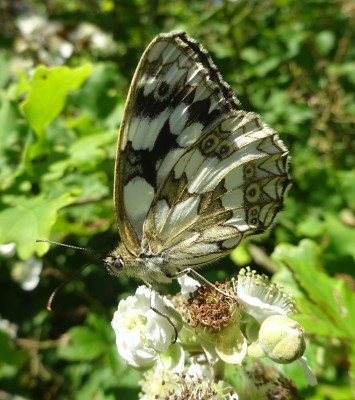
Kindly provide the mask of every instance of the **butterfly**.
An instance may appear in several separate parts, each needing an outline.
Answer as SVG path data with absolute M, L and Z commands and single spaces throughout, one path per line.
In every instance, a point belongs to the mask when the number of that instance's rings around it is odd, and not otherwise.
M 268 127 L 256 113 L 243 111 L 239 102 L 202 45 L 183 32 L 174 32 L 158 35 L 149 45 L 141 57 L 130 87 L 119 134 L 115 168 L 114 197 L 115 217 L 121 242 L 104 260 L 108 270 L 115 275 L 124 274 L 141 279 L 148 284 L 168 282 L 185 270 L 194 270 L 219 259 L 235 249 L 245 237 L 262 233 L 272 224 L 278 212 L 282 209 L 286 190 L 290 182 L 287 171 L 289 158 L 288 151 L 274 130 Z

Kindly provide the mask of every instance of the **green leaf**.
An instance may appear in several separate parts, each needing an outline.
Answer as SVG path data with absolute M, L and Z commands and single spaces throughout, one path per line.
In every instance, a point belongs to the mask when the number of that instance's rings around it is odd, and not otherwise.
M 333 253 L 339 256 L 351 256 L 355 261 L 355 231 L 353 228 L 346 225 L 340 221 L 341 220 L 328 212 L 325 216 L 325 226 L 328 234 L 331 239 L 330 247 L 333 251 Z
M 92 73 L 84 85 L 79 92 L 71 94 L 71 99 L 73 99 L 73 103 L 85 111 L 90 115 L 95 117 L 99 116 L 101 121 L 108 115 L 117 104 L 117 97 L 115 94 L 115 89 L 117 90 L 118 83 L 117 82 L 117 67 L 113 64 L 97 64 L 92 68 Z
M 0 88 L 3 88 L 10 77 L 10 65 L 9 58 L 10 58 L 5 52 L 1 51 L 0 54 L 0 72 L 1 70 L 0 79 Z
M 26 146 L 26 131 L 28 129 L 23 118 L 20 114 L 18 105 L 13 98 L 13 95 L 10 90 L 7 92 L 2 94 L 0 101 L 0 189 L 7 189 L 12 183 L 16 175 L 23 167 L 23 158 L 19 156 Z
M 341 171 L 337 171 L 336 175 L 338 179 L 340 187 L 339 190 L 342 194 L 345 199 L 348 203 L 350 208 L 355 209 L 355 170 L 343 171 L 345 170 Z
M 71 158 L 72 165 L 82 168 L 91 168 L 89 167 L 100 165 L 100 163 L 106 159 L 107 155 L 106 151 L 104 146 L 109 144 L 114 146 L 117 139 L 117 131 L 110 131 L 108 132 L 102 132 L 83 137 L 75 141 L 69 149 L 69 153 Z
M 333 48 L 336 42 L 336 38 L 333 32 L 329 30 L 325 30 L 318 33 L 315 38 L 318 49 L 322 55 L 325 55 L 329 53 Z
M 249 264 L 252 260 L 251 256 L 248 250 L 248 248 L 244 243 L 236 248 L 230 253 L 230 257 L 233 262 L 237 265 L 240 266 Z
M 37 244 L 35 239 L 47 239 L 56 220 L 58 210 L 63 207 L 74 202 L 75 198 L 70 194 L 66 194 L 54 199 L 47 199 L 43 196 L 39 196 L 32 198 L 19 197 L 13 198 L 9 207 L 0 213 L 0 243 L 6 243 L 15 242 L 19 257 L 24 260 L 28 258 L 35 252 L 41 256 L 48 250 L 49 245 L 45 243 Z
M 306 295 L 298 302 L 298 304 L 302 314 L 300 318 L 295 318 L 305 326 L 307 333 L 313 333 L 319 335 L 324 334 L 332 337 L 347 338 L 353 341 L 355 340 L 355 333 L 353 329 L 355 325 L 355 316 L 353 312 L 355 308 L 355 294 L 348 288 L 343 280 L 331 278 L 324 273 L 319 267 L 320 249 L 315 243 L 308 239 L 304 239 L 296 246 L 285 244 L 278 246 L 273 254 L 273 258 L 278 265 L 286 267 L 292 271 L 298 284 Z
M 74 327 L 68 332 L 70 339 L 69 344 L 65 344 L 58 348 L 58 356 L 61 358 L 72 361 L 87 361 L 92 360 L 106 353 L 108 345 L 103 339 L 101 333 L 87 327 Z
M 86 64 L 81 67 L 73 69 L 64 66 L 60 67 L 48 68 L 44 66 L 40 66 L 36 68 L 32 81 L 31 88 L 25 101 L 22 106 L 24 112 L 29 124 L 37 135 L 40 137 L 43 135 L 45 129 L 63 109 L 66 102 L 67 96 L 69 91 L 80 87 L 86 79 L 91 73 L 92 68 L 90 64 Z
M 5 364 L 20 367 L 24 362 L 26 358 L 25 354 L 16 348 L 9 335 L 6 333 L 0 330 L 0 347 L 1 351 L 0 364 L 0 372 Z

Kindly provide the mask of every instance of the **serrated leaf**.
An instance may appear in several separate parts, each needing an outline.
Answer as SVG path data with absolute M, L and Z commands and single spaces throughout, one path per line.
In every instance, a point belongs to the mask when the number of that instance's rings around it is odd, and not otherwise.
M 54 199 L 47 199 L 43 196 L 38 196 L 30 199 L 23 197 L 14 198 L 8 208 L 0 212 L 0 243 L 5 243 L 15 242 L 19 257 L 24 260 L 29 258 L 35 252 L 41 257 L 48 249 L 49 245 L 45 243 L 36 243 L 36 239 L 47 239 L 56 220 L 58 210 L 63 207 L 74 202 L 75 198 L 70 194 L 66 194 Z
M 273 254 L 273 258 L 277 263 L 286 265 L 293 273 L 298 283 L 306 294 L 305 299 L 303 299 L 303 313 L 311 317 L 310 323 L 314 326 L 322 326 L 319 324 L 328 324 L 328 330 L 323 326 L 323 334 L 326 330 L 333 337 L 348 338 L 351 340 L 355 340 L 355 334 L 353 328 L 355 325 L 355 318 L 353 311 L 355 308 L 355 294 L 348 288 L 343 280 L 335 279 L 328 276 L 319 268 L 319 259 L 320 249 L 315 243 L 307 239 L 303 239 L 298 246 L 288 245 L 279 245 Z M 307 297 L 319 311 L 318 314 L 313 307 L 307 312 L 306 308 L 307 302 Z M 320 330 L 316 330 L 317 334 L 321 334 Z
M 67 96 L 69 91 L 80 87 L 89 75 L 91 74 L 92 68 L 90 64 L 86 64 L 81 67 L 73 69 L 64 66 L 58 67 L 48 68 L 44 66 L 40 66 L 36 68 L 31 84 L 31 88 L 25 101 L 22 106 L 25 115 L 31 127 L 40 138 L 43 134 L 45 129 L 63 109 L 66 102 Z

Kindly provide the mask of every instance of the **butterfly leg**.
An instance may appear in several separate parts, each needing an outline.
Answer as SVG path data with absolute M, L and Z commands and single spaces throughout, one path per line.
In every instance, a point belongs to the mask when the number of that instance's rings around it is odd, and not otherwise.
M 155 306 L 156 285 L 152 284 L 154 285 L 150 285 L 151 292 L 150 301 L 150 309 L 157 313 L 159 315 L 165 318 L 173 328 L 174 330 L 175 336 L 173 342 L 172 340 L 172 344 L 176 343 L 178 336 L 178 332 L 176 327 L 168 315 L 158 310 Z
M 200 274 L 193 269 L 191 268 L 187 268 L 185 269 L 180 271 L 174 275 L 170 276 L 172 278 L 178 278 L 185 275 L 188 275 L 194 278 L 200 282 L 205 284 L 213 288 L 214 290 L 223 295 L 234 300 L 236 300 L 236 298 L 225 292 L 216 287 L 216 286 L 209 281 Z

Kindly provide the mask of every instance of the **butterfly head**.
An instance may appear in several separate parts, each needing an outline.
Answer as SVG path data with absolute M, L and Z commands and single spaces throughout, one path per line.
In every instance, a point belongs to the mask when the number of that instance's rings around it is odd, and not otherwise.
M 103 259 L 106 268 L 109 273 L 110 274 L 116 276 L 120 274 L 123 270 L 124 268 L 124 264 L 123 260 L 121 256 L 114 253 L 112 253 Z

